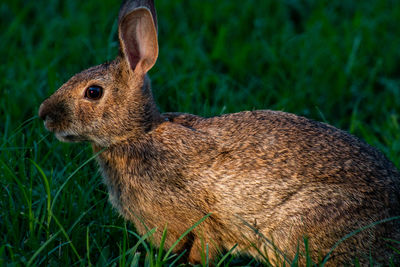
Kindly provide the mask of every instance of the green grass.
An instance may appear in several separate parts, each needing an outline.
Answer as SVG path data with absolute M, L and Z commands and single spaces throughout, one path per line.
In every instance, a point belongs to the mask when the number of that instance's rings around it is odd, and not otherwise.
M 204 0 L 178 1 L 156 0 L 159 18 L 159 32 L 160 54 L 157 64 L 150 72 L 156 99 L 162 111 L 179 111 L 208 116 L 244 110 L 267 109 L 283 110 L 327 122 L 358 136 L 382 151 L 399 167 L 400 163 L 400 26 L 400 6 L 397 0 L 335 1 L 318 0 L 250 1 L 218 1 Z M 119 1 L 71 1 L 41 0 L 35 1 L 7 0 L 0 3 L 0 193 L 0 265 L 100 266 L 108 264 L 128 265 L 138 263 L 160 264 L 158 249 L 134 233 L 134 227 L 120 218 L 107 201 L 107 193 L 98 171 L 88 144 L 63 144 L 47 133 L 37 115 L 39 104 L 72 75 L 87 67 L 113 59 L 117 52 L 116 23 Z M 224 264 L 238 264 L 236 259 L 228 256 Z M 251 258 L 241 264 L 256 264 Z

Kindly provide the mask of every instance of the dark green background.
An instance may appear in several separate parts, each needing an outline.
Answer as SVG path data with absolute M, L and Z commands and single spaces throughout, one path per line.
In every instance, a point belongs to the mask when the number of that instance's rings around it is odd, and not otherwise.
M 158 11 L 160 55 L 157 64 L 150 72 L 155 97 L 162 111 L 178 111 L 210 116 L 243 110 L 268 109 L 284 110 L 329 123 L 354 134 L 383 151 L 396 165 L 400 167 L 400 3 L 396 0 L 337 1 L 311 0 L 214 1 L 208 0 L 173 1 L 155 0 Z M 107 202 L 107 195 L 94 161 L 82 165 L 92 155 L 88 144 L 63 144 L 47 133 L 36 115 L 40 103 L 76 72 L 114 58 L 118 49 L 116 19 L 120 1 L 58 1 L 54 0 L 20 1 L 5 0 L 0 3 L 0 238 L 0 264 L 7 263 L 59 264 L 124 263 L 121 254 L 125 247 L 132 247 L 138 240 L 126 231 L 134 226 L 125 224 Z

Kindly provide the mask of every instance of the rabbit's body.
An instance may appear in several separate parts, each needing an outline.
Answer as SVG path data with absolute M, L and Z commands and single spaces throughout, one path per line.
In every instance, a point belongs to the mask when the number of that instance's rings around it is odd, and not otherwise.
M 108 188 L 111 202 L 125 218 L 133 222 L 141 235 L 155 227 L 154 241 L 160 242 L 162 230 L 167 224 L 168 232 L 165 247 L 169 247 L 189 228 L 206 215 L 212 213 L 175 248 L 177 252 L 187 249 L 189 262 L 200 262 L 207 243 L 210 258 L 215 258 L 218 249 L 230 249 L 237 243 L 240 251 L 245 251 L 261 259 L 262 252 L 275 261 L 282 253 L 293 259 L 298 247 L 303 250 L 303 238 L 308 237 L 312 256 L 315 261 L 326 255 L 337 242 L 351 232 L 379 221 L 400 215 L 400 175 L 392 163 L 376 150 L 354 137 L 331 126 L 291 114 L 269 110 L 237 113 L 210 118 L 203 118 L 188 114 L 172 113 L 160 114 L 153 99 L 149 80 L 146 74 L 156 61 L 158 50 L 155 10 L 151 0 L 128 1 L 120 8 L 119 23 L 120 54 L 114 61 L 91 68 L 74 76 L 41 105 L 38 115 L 44 119 L 46 128 L 54 132 L 61 141 L 91 141 Z M 371 227 L 346 240 L 335 249 L 328 263 L 335 264 L 351 261 L 355 256 L 361 257 L 361 262 L 367 262 L 370 250 L 374 259 L 388 261 L 389 254 L 383 238 L 400 239 L 400 227 L 397 219 Z
M 395 167 L 376 150 L 350 135 L 331 126 L 313 121 L 288 113 L 267 110 L 231 114 L 210 118 L 203 118 L 189 114 L 170 113 L 161 115 L 166 119 L 143 136 L 137 137 L 111 147 L 100 155 L 99 161 L 109 188 L 111 203 L 129 220 L 133 221 L 142 235 L 154 227 L 161 229 L 168 224 L 167 246 L 171 245 L 183 234 L 186 229 L 208 213 L 213 213 L 182 245 L 191 250 L 191 260 L 197 262 L 201 259 L 199 254 L 202 238 L 211 244 L 210 253 L 213 257 L 217 247 L 229 249 L 238 243 L 240 251 L 247 251 L 257 257 L 262 257 L 248 242 L 267 247 L 268 256 L 273 260 L 276 251 L 264 238 L 272 240 L 279 250 L 293 257 L 303 237 L 308 237 L 316 258 L 325 256 L 336 242 L 352 231 L 375 222 L 400 214 L 398 183 L 400 176 Z M 355 256 L 368 257 L 369 249 L 373 248 L 375 259 L 381 256 L 383 240 L 378 240 L 382 235 L 383 228 L 379 226 L 365 231 L 341 245 L 334 253 L 333 263 L 348 261 Z M 387 237 L 393 237 L 396 231 L 391 224 L 384 224 Z M 161 235 L 159 230 L 156 240 L 160 241 Z M 131 157 L 125 157 L 128 150 Z

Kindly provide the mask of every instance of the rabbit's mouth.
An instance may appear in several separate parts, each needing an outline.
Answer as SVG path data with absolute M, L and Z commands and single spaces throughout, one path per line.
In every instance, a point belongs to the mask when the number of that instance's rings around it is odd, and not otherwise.
M 62 133 L 55 133 L 56 138 L 61 141 L 64 142 L 78 142 L 85 141 L 85 139 L 77 135 L 76 135 L 69 133 L 64 133 L 60 132 Z

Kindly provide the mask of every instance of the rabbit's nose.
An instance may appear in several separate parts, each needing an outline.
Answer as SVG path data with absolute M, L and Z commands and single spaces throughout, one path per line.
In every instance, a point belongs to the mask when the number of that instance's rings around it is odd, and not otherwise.
M 44 123 L 54 123 L 55 121 L 59 122 L 64 120 L 63 119 L 70 113 L 70 110 L 67 105 L 64 101 L 56 101 L 59 99 L 50 98 L 47 99 L 40 105 L 39 110 L 38 116 L 46 122 Z
M 45 101 L 40 105 L 39 110 L 39 114 L 38 112 L 39 117 L 43 120 L 46 120 L 47 115 L 48 117 L 49 111 L 48 105 L 46 105 L 46 101 Z

